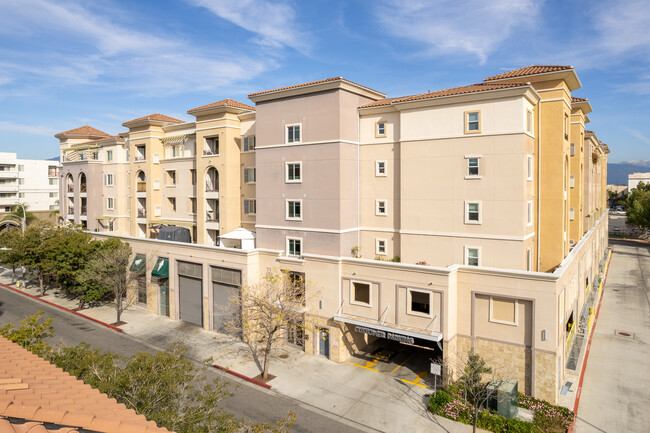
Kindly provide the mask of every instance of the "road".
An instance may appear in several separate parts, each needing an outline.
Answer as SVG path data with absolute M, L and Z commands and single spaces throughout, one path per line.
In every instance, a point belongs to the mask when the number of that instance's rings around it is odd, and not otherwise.
M 44 311 L 46 317 L 52 318 L 55 332 L 52 342 L 61 342 L 67 345 L 75 345 L 81 342 L 86 342 L 103 350 L 125 355 L 129 355 L 142 351 L 153 353 L 158 349 L 134 337 L 114 331 L 83 318 L 19 294 L 0 286 L 0 325 L 12 322 L 17 324 L 23 317 L 31 315 L 40 310 Z M 209 374 L 231 383 L 234 387 L 239 384 L 232 396 L 221 402 L 222 407 L 240 417 L 257 422 L 272 422 L 287 415 L 288 411 L 295 412 L 296 420 L 292 432 L 358 432 L 371 430 L 347 420 L 342 420 L 328 413 L 250 384 L 238 382 L 216 370 L 208 370 Z
M 578 433 L 605 432 L 646 432 L 650 423 L 650 347 L 650 246 L 619 242 L 611 240 L 614 249 L 598 319 L 595 329 L 585 372 L 577 419 L 574 431 Z

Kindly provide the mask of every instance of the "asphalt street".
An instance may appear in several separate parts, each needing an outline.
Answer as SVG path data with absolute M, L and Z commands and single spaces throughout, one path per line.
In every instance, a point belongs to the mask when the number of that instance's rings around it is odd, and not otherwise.
M 88 320 L 19 294 L 0 286 L 0 326 L 10 322 L 17 323 L 23 318 L 43 310 L 46 317 L 52 318 L 55 334 L 50 343 L 62 342 L 67 345 L 75 345 L 81 342 L 86 342 L 103 350 L 129 356 L 140 351 L 153 352 L 160 349 L 132 336 L 117 332 Z M 370 431 L 362 426 L 356 426 L 350 421 L 341 419 L 333 415 L 278 394 L 244 382 L 237 381 L 216 370 L 208 370 L 208 374 L 218 377 L 236 387 L 232 396 L 221 402 L 222 407 L 242 418 L 256 422 L 272 422 L 285 416 L 291 410 L 296 416 L 296 421 L 291 430 L 297 432 L 353 432 Z

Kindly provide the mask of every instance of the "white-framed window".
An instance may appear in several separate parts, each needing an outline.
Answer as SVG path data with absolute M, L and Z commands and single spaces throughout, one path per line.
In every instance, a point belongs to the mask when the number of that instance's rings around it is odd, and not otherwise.
M 572 222 L 575 218 L 575 211 L 573 207 L 572 206 L 569 210 L 569 218 Z
M 194 185 L 196 185 L 197 181 L 197 173 L 196 169 L 190 169 L 191 184 Z
M 244 199 L 244 214 L 252 215 L 256 214 L 256 200 L 254 199 Z
M 359 281 L 351 281 L 351 286 L 350 303 L 352 304 L 364 306 L 372 306 L 372 287 L 371 283 L 367 282 Z
M 111 150 L 107 150 L 106 153 L 108 162 L 113 161 L 113 151 Z
M 480 173 L 480 169 L 479 166 L 480 162 L 480 158 L 479 157 L 475 157 L 471 156 L 473 157 L 466 157 L 467 159 L 467 176 L 470 177 L 479 177 Z
M 169 207 L 170 211 L 176 211 L 176 198 L 174 197 L 168 197 Z
M 385 239 L 376 239 L 376 255 L 384 255 L 386 254 L 386 250 L 387 240 Z
M 532 226 L 533 222 L 533 203 L 532 201 L 528 201 L 527 204 L 527 224 L 528 226 Z
M 387 176 L 387 161 L 385 160 L 380 160 L 376 161 L 376 176 L 380 177 L 381 176 Z
M 58 198 L 58 192 L 50 192 L 49 194 L 49 198 Z
M 177 182 L 176 175 L 176 171 L 174 170 L 168 170 L 167 173 L 167 186 L 175 186 Z
M 518 326 L 518 303 L 517 299 L 496 297 L 490 297 L 489 306 L 489 322 Z
M 465 121 L 465 134 L 472 133 L 477 133 L 481 132 L 480 121 L 480 109 L 475 111 L 467 111 L 464 113 Z
M 572 142 L 570 144 L 570 156 L 575 156 L 575 144 L 576 143 Z
M 286 200 L 286 220 L 302 220 L 302 200 Z
M 386 137 L 386 121 L 380 121 L 376 122 L 376 129 L 375 134 L 376 138 L 379 138 Z
M 256 168 L 254 167 L 252 168 L 245 168 L 244 171 L 244 182 L 247 183 L 255 183 L 256 181 Z
M 575 186 L 575 177 L 574 175 L 570 175 L 570 188 L 574 188 Z
M 50 178 L 49 181 L 49 185 L 57 185 L 58 183 L 58 178 Z M 23 182 L 24 184 L 24 180 L 23 178 Z
M 25 193 L 23 192 L 19 192 L 18 196 L 20 197 L 18 198 L 25 198 Z
M 533 113 L 531 110 L 527 110 L 526 115 L 526 132 L 532 135 L 533 133 Z
M 481 224 L 482 221 L 481 216 L 481 202 L 475 202 L 465 201 L 465 224 Z
M 21 172 L 19 171 L 24 171 L 24 165 L 20 164 L 19 166 L 18 164 L 18 171 Z
M 244 137 L 243 138 L 243 151 L 246 152 L 254 151 L 255 149 L 255 136 L 246 136 Z
M 528 155 L 527 158 L 527 180 L 532 182 L 533 178 L 534 167 L 533 164 L 534 160 L 532 155 Z
M 532 271 L 533 269 L 533 262 L 532 264 L 533 257 L 532 252 L 532 248 L 528 248 L 526 251 L 526 270 L 528 271 Z
M 180 144 L 170 145 L 171 149 L 171 157 L 174 158 L 180 157 Z
M 154 179 L 153 182 L 153 189 L 155 190 L 159 190 L 160 188 L 160 180 L 158 179 Z
M 298 257 L 302 256 L 302 239 L 300 238 L 287 238 L 287 255 L 289 256 Z
M 480 264 L 480 248 L 476 247 L 465 247 L 465 265 L 472 266 L 479 266 Z
M 25 183 L 25 179 L 23 178 L 19 178 L 18 180 L 18 184 L 20 185 L 24 185 Z M 51 185 L 52 185 L 51 181 L 50 184 Z
M 301 160 L 296 162 L 288 162 L 285 164 L 286 168 L 285 175 L 285 183 L 302 183 L 302 164 Z
M 380 199 L 376 200 L 376 215 L 379 216 L 386 216 L 387 214 L 387 200 L 383 199 Z
M 107 197 L 106 202 L 106 209 L 109 210 L 114 210 L 114 198 L 112 197 Z
M 286 128 L 286 143 L 300 143 L 301 141 L 301 124 L 295 124 L 293 125 L 287 125 Z
M 432 293 L 427 291 L 418 290 L 408 288 L 407 314 L 429 317 L 431 317 L 431 303 Z
M 206 137 L 204 143 L 204 148 L 203 155 L 219 155 L 219 135 L 211 137 Z
M 194 197 L 189 197 L 189 201 L 190 207 L 189 205 L 190 213 L 192 214 L 196 214 L 197 212 L 197 199 Z

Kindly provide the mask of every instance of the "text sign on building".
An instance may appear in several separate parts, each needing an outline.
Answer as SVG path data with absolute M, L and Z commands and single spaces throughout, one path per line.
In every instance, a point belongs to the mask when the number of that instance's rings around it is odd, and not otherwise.
M 405 343 L 414 344 L 415 342 L 413 337 L 406 336 L 389 332 L 386 332 L 374 329 L 361 326 L 355 326 L 355 331 L 359 333 L 370 335 L 372 336 L 386 339 Z

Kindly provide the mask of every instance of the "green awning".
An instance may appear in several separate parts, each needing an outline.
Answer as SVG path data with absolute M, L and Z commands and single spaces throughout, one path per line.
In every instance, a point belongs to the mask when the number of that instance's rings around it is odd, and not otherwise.
M 133 272 L 144 272 L 146 264 L 146 260 L 144 255 L 138 254 L 137 254 L 134 259 L 129 269 Z
M 158 258 L 158 259 L 151 273 L 153 277 L 165 278 L 169 278 L 169 263 L 167 258 Z

